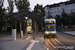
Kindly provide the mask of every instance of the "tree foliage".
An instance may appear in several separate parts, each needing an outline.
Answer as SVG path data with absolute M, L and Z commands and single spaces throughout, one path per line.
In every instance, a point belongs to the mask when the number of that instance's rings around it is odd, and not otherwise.
M 45 16 L 45 12 L 43 6 L 38 4 L 34 7 L 34 8 L 33 12 L 36 13 L 40 14 L 43 18 Z
M 3 21 L 3 17 L 5 12 L 5 8 L 3 8 L 3 6 L 4 0 L 0 0 L 0 21 Z
M 8 0 L 8 5 L 10 5 L 6 8 L 8 8 L 8 14 L 14 13 L 13 12 L 14 6 L 13 2 L 15 1 L 11 0 Z M 8 21 L 7 20 L 8 24 L 9 26 L 10 24 L 11 29 L 12 29 L 14 25 L 14 21 L 9 18 L 7 19 Z
M 62 22 L 61 24 L 62 19 L 61 21 L 61 16 L 60 15 L 56 15 L 55 20 L 56 18 L 56 24 L 57 26 L 61 26 Z
M 35 5 L 33 12 L 41 15 L 41 16 L 44 22 L 45 10 L 44 12 L 44 7 L 42 5 L 36 4 L 38 5 Z
M 45 14 L 44 7 L 42 5 L 36 4 L 38 5 L 35 5 L 33 12 L 41 15 L 42 19 L 43 19 L 42 26 L 44 26 L 44 18 Z M 41 29 L 41 25 L 40 27 L 41 23 L 42 22 L 38 22 L 39 26 L 39 29 Z
M 7 6 L 9 14 L 13 13 L 14 5 L 13 4 L 13 0 L 8 0 L 8 6 L 9 4 L 8 8 Z
M 5 8 L 3 8 L 3 6 L 4 0 L 0 0 L 0 33 L 2 31 L 2 27 L 4 24 L 4 18 L 5 12 Z
M 75 19 L 75 12 L 71 12 L 70 14 L 65 13 L 64 9 L 61 16 L 57 15 L 56 14 L 56 18 L 55 16 L 57 26 L 61 26 L 63 22 L 64 27 L 65 26 L 71 26 L 75 25 L 75 21 L 74 23 Z
M 75 25 L 75 21 L 74 23 L 75 19 L 75 12 L 71 12 L 69 16 L 70 16 L 69 19 L 70 19 L 70 23 L 71 25 Z
M 68 22 L 68 14 L 63 10 L 61 17 L 62 15 L 62 22 L 65 26 L 66 25 L 68 24 L 67 20 Z
M 28 0 L 15 0 L 15 4 L 18 10 L 23 10 L 21 9 L 29 10 L 30 9 L 29 5 L 30 7 L 30 4 Z
M 48 18 L 53 18 L 52 15 L 49 15 Z

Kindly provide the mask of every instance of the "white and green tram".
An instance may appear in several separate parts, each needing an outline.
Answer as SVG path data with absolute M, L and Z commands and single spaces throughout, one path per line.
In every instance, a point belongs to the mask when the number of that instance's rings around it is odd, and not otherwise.
M 45 19 L 44 22 L 45 22 L 45 26 L 44 37 L 56 37 L 56 20 L 54 19 Z

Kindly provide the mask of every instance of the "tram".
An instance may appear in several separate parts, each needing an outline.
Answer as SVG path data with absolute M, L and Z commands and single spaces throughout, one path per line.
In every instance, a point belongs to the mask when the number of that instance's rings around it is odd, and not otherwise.
M 45 26 L 44 37 L 56 37 L 56 20 L 54 19 L 45 19 L 44 22 L 45 22 Z
M 30 19 L 28 19 L 27 24 L 27 34 L 32 34 L 32 20 Z

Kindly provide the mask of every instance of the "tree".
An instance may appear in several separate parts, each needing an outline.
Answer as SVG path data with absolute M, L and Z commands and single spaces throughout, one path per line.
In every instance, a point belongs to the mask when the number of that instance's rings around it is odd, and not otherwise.
M 33 12 L 41 15 L 41 16 L 43 20 L 44 23 L 44 18 L 45 14 L 44 7 L 41 5 L 37 4 L 34 8 Z
M 3 6 L 4 0 L 0 0 L 0 32 L 2 32 L 2 28 L 4 24 L 4 18 L 5 12 L 5 8 L 3 8 Z
M 44 9 L 42 5 L 37 4 L 34 8 L 33 12 L 41 15 L 42 19 L 43 19 L 42 26 L 44 26 L 44 19 L 45 13 Z M 41 25 L 40 27 L 41 23 L 39 22 L 38 21 L 39 27 L 41 30 Z
M 8 5 L 7 9 L 8 7 L 8 12 L 9 14 L 13 13 L 14 5 L 13 4 L 13 0 L 8 0 L 9 7 Z
M 68 25 L 68 14 L 63 10 L 61 17 L 62 15 L 62 21 L 63 25 Z
M 60 15 L 56 15 L 55 20 L 56 18 L 56 24 L 57 26 L 61 26 L 62 22 L 61 24 L 62 19 L 61 21 L 61 16 Z
M 8 5 L 10 5 L 6 8 L 8 8 L 8 14 L 9 14 L 13 13 L 14 5 L 13 4 L 13 0 L 8 0 Z M 10 25 L 11 29 L 11 31 L 14 25 L 14 21 L 10 19 L 6 19 L 8 20 L 8 25 Z
M 30 4 L 28 0 L 15 0 L 15 4 L 18 10 L 23 10 L 21 9 L 29 10 L 30 9 L 29 5 L 30 7 Z
M 3 21 L 3 16 L 5 12 L 5 8 L 3 8 L 3 6 L 4 0 L 0 0 L 0 21 Z
M 34 8 L 33 12 L 36 13 L 40 14 L 44 19 L 45 13 L 44 9 L 42 5 L 37 4 Z
M 49 15 L 48 18 L 53 18 L 52 15 Z
M 75 12 L 71 12 L 70 15 L 70 23 L 71 25 L 75 25 L 75 21 L 74 23 L 75 19 Z

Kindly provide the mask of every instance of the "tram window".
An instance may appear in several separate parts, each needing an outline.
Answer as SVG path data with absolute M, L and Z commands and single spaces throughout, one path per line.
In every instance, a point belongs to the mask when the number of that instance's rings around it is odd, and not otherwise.
M 46 26 L 46 29 L 44 30 L 50 31 L 54 31 L 54 26 Z

